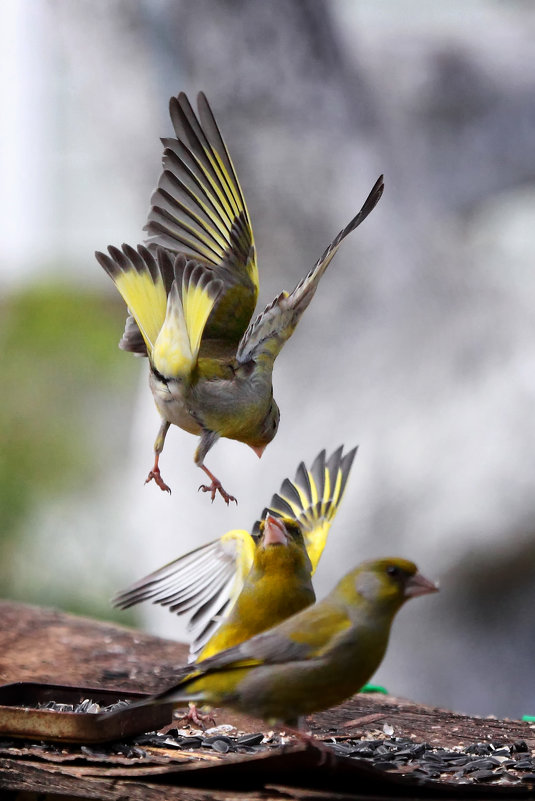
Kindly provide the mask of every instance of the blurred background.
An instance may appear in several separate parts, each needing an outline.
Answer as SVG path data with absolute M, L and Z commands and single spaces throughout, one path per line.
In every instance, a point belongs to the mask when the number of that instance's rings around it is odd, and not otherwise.
M 5 0 L 0 6 L 1 121 L 0 244 L 2 394 L 0 400 L 0 596 L 138 625 L 152 632 L 184 640 L 184 624 L 164 609 L 149 606 L 119 613 L 108 604 L 112 593 L 180 554 L 235 527 L 249 527 L 299 461 L 311 462 L 321 448 L 360 446 L 344 500 L 317 574 L 316 593 L 322 596 L 348 568 L 363 559 L 391 554 L 411 558 L 443 587 L 439 595 L 412 603 L 398 617 L 386 659 L 375 678 L 393 693 L 463 712 L 515 717 L 535 711 L 535 580 L 535 6 L 528 0 L 454 0 L 444 5 L 417 0 L 196 0 Z M 249 448 L 223 439 L 210 453 L 209 466 L 238 499 L 237 508 L 196 493 L 203 477 L 192 461 L 197 439 L 173 427 L 160 463 L 172 497 L 144 484 L 159 423 L 148 386 L 146 362 L 117 350 L 125 319 L 124 304 L 92 254 L 110 244 L 138 244 L 160 168 L 160 137 L 172 134 L 166 105 L 171 94 L 206 91 L 235 163 L 255 228 L 261 276 L 260 309 L 283 288 L 292 289 L 343 225 L 355 214 L 378 175 L 385 172 L 386 194 L 367 222 L 344 243 L 296 332 L 277 361 L 273 384 L 282 415 L 279 433 L 259 462 Z

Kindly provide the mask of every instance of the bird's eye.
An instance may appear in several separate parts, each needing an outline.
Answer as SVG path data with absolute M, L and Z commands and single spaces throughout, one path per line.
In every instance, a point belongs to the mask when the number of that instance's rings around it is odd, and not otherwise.
M 294 521 L 286 521 L 285 524 L 288 531 L 293 535 L 297 535 L 301 533 L 301 530 L 298 524 Z
M 400 568 L 394 565 L 389 565 L 386 569 L 387 574 L 393 577 L 398 577 L 402 574 Z

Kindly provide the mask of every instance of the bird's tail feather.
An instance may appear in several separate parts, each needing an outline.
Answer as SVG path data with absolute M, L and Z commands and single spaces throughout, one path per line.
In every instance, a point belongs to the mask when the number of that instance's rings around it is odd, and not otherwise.
M 183 378 L 189 375 L 196 364 L 203 332 L 209 316 L 222 290 L 222 282 L 213 277 L 213 272 L 199 263 L 190 261 L 183 264 L 181 279 L 179 273 L 180 264 L 175 264 L 175 277 L 168 299 L 166 316 L 155 343 L 153 353 L 153 362 L 156 369 L 165 377 Z M 185 261 L 179 256 L 175 262 Z

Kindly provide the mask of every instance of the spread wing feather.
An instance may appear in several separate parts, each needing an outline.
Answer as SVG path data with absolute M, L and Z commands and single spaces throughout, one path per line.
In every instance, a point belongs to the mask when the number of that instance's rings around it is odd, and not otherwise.
M 355 448 L 345 454 L 341 445 L 326 460 L 326 451 L 322 450 L 317 456 L 310 469 L 302 461 L 297 469 L 293 483 L 288 479 L 284 480 L 278 493 L 274 494 L 269 505 L 263 512 L 261 519 L 269 512 L 278 516 L 288 516 L 294 518 L 301 526 L 307 550 L 314 573 L 324 548 L 330 528 L 342 500 L 351 468 L 358 448 Z M 260 520 L 257 520 L 253 528 L 253 536 L 258 536 Z
M 283 292 L 272 301 L 255 319 L 247 328 L 238 347 L 237 360 L 242 363 L 263 358 L 270 362 L 274 360 L 287 340 L 292 334 L 301 316 L 309 304 L 316 291 L 318 283 L 345 237 L 362 223 L 374 208 L 382 195 L 384 187 L 383 176 L 379 177 L 359 212 L 335 238 L 330 244 L 312 269 L 298 284 L 290 294 Z
M 194 637 L 189 654 L 194 657 L 202 648 L 217 626 L 227 607 L 233 604 L 253 563 L 255 544 L 249 533 L 243 530 L 232 530 L 219 539 L 195 549 L 141 579 L 116 595 L 112 602 L 116 606 L 124 609 L 145 601 L 169 607 L 176 614 L 183 614 L 195 610 L 189 623 Z
M 184 251 L 215 266 L 229 284 L 245 283 L 249 289 L 254 310 L 258 288 L 258 274 L 252 227 L 240 185 L 233 164 L 205 95 L 198 94 L 198 117 L 194 112 L 185 94 L 181 93 L 170 100 L 170 114 L 177 138 L 164 138 L 163 172 L 151 200 L 151 207 L 145 229 L 148 233 L 148 244 L 160 245 L 175 251 Z

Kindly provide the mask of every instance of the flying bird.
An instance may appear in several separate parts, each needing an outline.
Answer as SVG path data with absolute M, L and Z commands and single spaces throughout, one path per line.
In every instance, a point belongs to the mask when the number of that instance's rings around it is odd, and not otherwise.
M 214 499 L 218 492 L 227 504 L 234 499 L 204 463 L 208 452 L 221 436 L 248 444 L 259 457 L 277 433 L 280 413 L 273 396 L 272 375 L 274 361 L 312 299 L 320 279 L 345 237 L 366 219 L 383 194 L 383 177 L 378 179 L 358 214 L 339 232 L 310 271 L 291 292 L 283 291 L 253 319 L 258 293 L 258 269 L 251 221 L 233 165 L 205 95 L 199 92 L 197 115 L 183 92 L 170 100 L 170 115 L 177 138 L 163 138 L 163 171 L 152 197 L 146 229 L 149 235 L 145 245 L 108 247 L 108 253 L 96 252 L 96 258 L 115 283 L 129 310 L 120 348 L 149 357 L 149 383 L 162 421 L 154 446 L 154 463 L 145 483 L 154 480 L 162 490 L 171 491 L 160 474 L 159 460 L 170 425 L 175 425 L 201 438 L 193 459 L 211 481 L 198 487 Z

